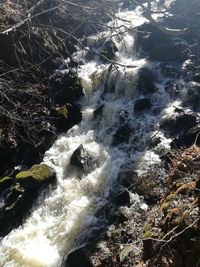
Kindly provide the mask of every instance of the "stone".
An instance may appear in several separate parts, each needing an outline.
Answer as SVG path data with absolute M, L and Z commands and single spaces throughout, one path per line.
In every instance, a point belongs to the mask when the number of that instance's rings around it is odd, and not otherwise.
M 170 135 L 185 133 L 190 129 L 195 126 L 197 125 L 197 118 L 195 114 L 193 113 L 187 113 L 182 112 L 178 113 L 175 113 L 173 117 L 168 117 L 161 120 L 160 124 L 160 128 L 170 133 L 172 134 Z
M 189 82 L 188 87 L 184 101 L 184 104 L 187 105 L 191 105 L 193 109 L 198 109 L 200 106 L 200 84 L 196 83 L 192 82 L 194 83 L 190 83 Z
M 105 62 L 109 60 L 111 60 L 115 59 L 115 54 L 118 50 L 118 49 L 114 41 L 110 40 L 108 40 L 104 43 L 102 51 L 100 53 L 100 59 Z
M 124 142 L 128 142 L 131 135 L 132 134 L 134 133 L 134 130 L 130 128 L 131 127 L 127 124 L 124 125 L 119 127 L 116 131 L 113 136 L 113 140 L 112 145 L 115 146 L 116 146 Z
M 149 93 L 153 93 L 155 91 L 155 87 L 154 83 L 156 79 L 156 75 L 154 73 L 150 68 L 144 67 L 140 69 L 138 75 L 139 75 L 138 80 L 138 84 L 139 92 L 143 94 Z
M 50 76 L 48 88 L 49 88 L 49 94 L 52 106 L 56 104 L 64 104 L 68 103 L 73 104 L 83 96 L 83 89 L 78 78 L 77 78 L 76 74 L 69 70 L 64 70 L 66 71 L 58 71 L 54 74 Z
M 140 112 L 150 109 L 152 105 L 150 99 L 148 98 L 144 98 L 140 99 L 135 102 L 134 111 L 136 112 Z
M 46 183 L 48 183 L 54 180 L 55 180 L 56 176 L 55 171 L 50 167 L 44 164 L 38 164 L 40 165 L 35 165 L 30 168 L 29 170 L 20 172 L 17 174 L 15 180 L 24 187 L 27 188 L 38 187 L 43 184 Z
M 96 108 L 98 109 L 94 110 L 93 115 L 94 113 L 94 117 L 95 119 L 103 114 L 104 104 L 102 104 L 98 107 Z
M 74 166 L 78 167 L 80 169 L 87 171 L 91 169 L 93 164 L 95 163 L 95 161 L 94 159 L 90 154 L 83 146 L 82 143 L 73 153 L 70 160 L 70 163 Z
M 13 178 L 12 178 L 8 176 L 4 176 L 6 177 L 0 178 L 0 192 L 1 192 L 6 189 L 10 187 L 14 182 Z
M 74 104 L 72 105 L 68 103 L 68 104 L 60 106 L 57 105 L 51 112 L 51 114 L 54 119 L 54 121 L 53 121 L 58 132 L 65 132 L 71 128 L 75 125 L 81 122 L 82 118 L 82 114 L 80 109 L 79 106 L 78 106 Z
M 86 250 L 85 252 L 84 248 L 80 248 L 73 251 L 71 251 L 67 257 L 67 258 L 66 262 L 64 266 L 69 267 L 94 267 L 94 266 L 91 261 L 87 255 Z
M 113 201 L 116 205 L 121 206 L 130 206 L 130 194 L 128 190 L 125 189 L 120 191 L 115 195 L 117 196 L 114 196 Z

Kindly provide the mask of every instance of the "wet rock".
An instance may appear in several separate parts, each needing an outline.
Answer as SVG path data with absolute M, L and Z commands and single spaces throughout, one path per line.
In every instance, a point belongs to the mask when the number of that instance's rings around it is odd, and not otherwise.
M 196 83 L 189 83 L 188 86 L 187 92 L 184 100 L 184 104 L 187 105 L 191 105 L 194 109 L 198 109 L 200 106 L 200 84 Z
M 179 78 L 180 76 L 180 70 L 179 70 L 177 65 L 176 64 L 172 65 L 174 64 L 169 64 L 161 63 L 160 66 L 162 71 L 164 75 L 170 78 Z
M 135 102 L 134 111 L 136 112 L 140 112 L 150 109 L 152 105 L 150 99 L 148 98 L 144 98 L 140 99 Z
M 69 254 L 66 261 L 63 266 L 66 267 L 94 267 L 94 266 L 90 260 L 89 257 L 86 252 L 83 248 L 82 248 L 75 250 Z
M 24 187 L 29 189 L 32 188 L 38 187 L 45 183 L 48 183 L 54 180 L 55 180 L 56 176 L 55 171 L 50 167 L 44 164 L 39 164 L 41 165 L 36 165 L 32 166 L 29 170 L 20 172 L 16 175 L 16 179 L 15 180 Z
M 127 120 L 129 115 L 128 111 L 124 110 L 121 110 L 119 113 L 119 122 L 123 124 L 126 123 Z
M 151 93 L 155 91 L 155 87 L 154 83 L 156 79 L 156 76 L 152 70 L 146 67 L 142 68 L 141 68 L 139 72 L 138 84 L 139 92 L 143 93 L 143 94 L 147 93 Z
M 14 182 L 13 178 L 12 178 L 8 176 L 5 177 L 1 178 L 0 179 L 0 193 L 4 190 L 10 187 Z
M 195 75 L 194 73 L 193 81 L 199 83 L 200 83 L 200 73 L 196 73 Z
M 149 52 L 153 49 L 159 44 L 166 44 L 171 43 L 171 40 L 168 35 L 165 34 L 160 31 L 150 23 L 144 23 L 144 24 L 138 27 L 137 30 L 137 37 L 136 35 L 137 44 L 136 42 L 137 48 L 138 50 L 142 48 L 144 51 Z
M 193 113 L 188 113 L 180 112 L 182 113 L 178 113 L 174 114 L 174 117 L 168 117 L 161 120 L 160 124 L 160 128 L 166 131 L 167 131 L 173 135 L 174 134 L 179 134 L 187 132 L 188 130 L 197 125 L 197 118 L 195 114 Z
M 161 143 L 161 138 L 159 136 L 155 136 L 151 138 L 148 142 L 149 143 L 147 143 L 149 148 L 153 148 L 157 146 L 157 145 Z
M 19 226 L 22 222 L 23 221 L 25 216 L 32 207 L 35 200 L 37 196 L 37 191 L 30 190 L 26 191 L 19 183 L 14 184 L 14 185 L 7 189 L 3 192 L 0 204 L 0 236 L 4 236 L 10 232 L 13 228 Z
M 152 23 L 146 23 L 137 28 L 137 44 L 138 50 L 142 48 L 146 53 L 148 53 L 151 60 L 162 61 L 173 61 L 182 62 L 187 58 L 188 54 L 187 45 L 182 43 L 179 41 L 174 40 L 168 35 L 162 32 L 151 24 Z
M 52 105 L 57 104 L 63 104 L 68 103 L 72 104 L 78 100 L 83 96 L 83 89 L 78 78 L 77 77 L 72 71 L 67 70 L 65 71 L 59 71 L 49 77 L 49 95 L 52 102 Z
M 196 126 L 190 129 L 184 134 L 177 137 L 172 141 L 171 146 L 172 149 L 176 149 L 185 146 L 183 147 L 188 147 L 194 145 L 192 144 L 200 145 L 200 137 L 199 139 L 200 127 L 198 126 Z
M 95 119 L 103 114 L 104 104 L 100 105 L 95 111 L 94 109 L 94 117 Z
M 107 40 L 104 44 L 103 49 L 100 54 L 100 59 L 103 61 L 113 60 L 115 58 L 115 54 L 118 50 L 118 49 L 114 41 L 110 40 Z
M 169 44 L 158 44 L 153 48 L 151 49 L 150 54 L 150 58 L 151 60 L 162 61 L 183 62 L 187 57 L 187 55 L 183 52 L 187 50 L 187 46 L 185 44 L 179 43 L 171 43 Z
M 88 151 L 84 148 L 82 144 L 73 152 L 73 153 L 71 157 L 70 162 L 72 165 L 77 167 L 86 171 L 90 170 L 95 162 L 94 158 L 92 157 Z
M 129 125 L 125 124 L 127 125 L 124 125 L 118 128 L 114 135 L 113 136 L 113 140 L 112 145 L 115 146 L 116 146 L 124 142 L 128 142 L 131 135 L 132 134 L 134 133 L 134 130 L 129 127 Z
M 53 118 L 54 118 L 54 123 L 58 132 L 64 132 L 68 130 L 74 126 L 75 125 L 81 122 L 82 118 L 82 114 L 80 109 L 79 106 L 75 105 L 76 104 L 70 105 L 72 104 L 65 104 L 67 105 L 58 106 L 58 105 L 54 108 L 53 109 L 51 113 Z
M 116 205 L 121 206 L 130 206 L 130 195 L 128 190 L 125 189 L 120 191 L 115 195 L 117 196 L 114 196 L 113 201 Z

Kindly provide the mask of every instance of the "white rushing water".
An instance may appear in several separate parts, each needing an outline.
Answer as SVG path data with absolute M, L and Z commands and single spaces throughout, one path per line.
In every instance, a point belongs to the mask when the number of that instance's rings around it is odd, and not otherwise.
M 78 73 L 86 93 L 82 105 L 83 118 L 81 123 L 59 137 L 53 146 L 45 155 L 44 162 L 56 170 L 58 183 L 57 187 L 38 200 L 39 204 L 22 226 L 14 230 L 0 241 L 0 267 L 48 267 L 61 266 L 62 259 L 76 243 L 76 239 L 83 228 L 89 225 L 94 227 L 97 220 L 93 214 L 95 209 L 106 203 L 106 199 L 114 188 L 120 167 L 129 162 L 133 163 L 133 167 L 140 174 L 144 173 L 151 165 L 160 163 L 159 154 L 168 149 L 170 141 L 158 130 L 158 122 L 161 116 L 171 112 L 171 99 L 165 91 L 162 78 L 157 85 L 158 90 L 150 96 L 153 109 L 138 116 L 134 111 L 134 101 L 140 97 L 136 84 L 138 76 L 138 70 L 143 66 L 147 65 L 156 69 L 156 65 L 152 66 L 144 59 L 137 60 L 134 48 L 134 35 L 131 31 L 120 36 L 117 29 L 111 32 L 106 31 L 96 36 L 91 36 L 88 40 L 88 45 L 95 49 L 95 45 L 111 35 L 119 48 L 116 61 L 121 63 L 113 68 L 108 79 L 107 91 L 103 94 L 108 71 L 110 64 L 104 64 L 96 57 L 90 61 L 85 60 L 85 64 L 79 67 Z M 96 160 L 95 166 L 90 173 L 85 174 L 70 165 L 70 158 L 72 154 L 81 143 Z M 134 130 L 128 143 L 115 146 L 111 146 L 113 135 L 120 126 L 119 115 L 121 111 L 126 112 L 127 116 L 126 121 L 130 128 Z M 124 25 L 134 27 L 144 23 L 145 19 L 141 15 L 139 9 L 134 11 L 125 10 L 116 15 L 127 20 L 119 20 L 108 23 L 110 27 Z M 146 143 L 156 132 L 162 141 L 154 150 L 147 150 Z M 102 115 L 94 119 L 93 112 L 100 105 L 104 105 Z M 81 51 L 75 56 L 79 58 L 84 57 L 85 52 Z M 121 65 L 136 66 L 127 68 Z M 134 197 L 138 200 L 138 195 Z

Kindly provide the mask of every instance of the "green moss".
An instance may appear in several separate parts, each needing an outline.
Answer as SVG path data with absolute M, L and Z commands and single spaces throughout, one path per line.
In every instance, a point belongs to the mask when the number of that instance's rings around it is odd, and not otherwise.
M 26 179 L 31 177 L 32 178 L 35 180 L 40 181 L 44 181 L 54 177 L 54 173 L 53 169 L 52 169 L 48 166 L 44 164 L 39 164 L 41 165 L 34 165 L 30 170 L 24 171 L 21 172 L 16 175 L 16 178 L 18 181 Z
M 153 236 L 153 233 L 151 231 L 147 230 L 144 234 L 143 237 L 145 238 L 149 238 Z
M 6 176 L 2 178 L 0 178 L 0 183 L 3 183 L 7 181 L 12 181 L 14 179 L 10 178 L 12 177 Z
M 56 110 L 57 114 L 61 115 L 65 118 L 67 119 L 69 111 L 68 113 L 68 110 L 66 106 L 61 106 L 63 107 L 57 107 Z

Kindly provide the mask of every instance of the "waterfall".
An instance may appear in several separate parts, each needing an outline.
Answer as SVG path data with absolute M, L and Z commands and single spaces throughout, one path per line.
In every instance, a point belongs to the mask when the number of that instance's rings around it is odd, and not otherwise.
M 98 220 L 94 211 L 108 202 L 110 194 L 116 190 L 118 174 L 122 166 L 128 163 L 140 174 L 147 172 L 150 167 L 155 164 L 160 164 L 160 155 L 169 149 L 171 140 L 158 130 L 158 123 L 161 117 L 165 116 L 172 111 L 174 106 L 178 106 L 180 102 L 174 103 L 164 88 L 164 78 L 160 77 L 156 85 L 157 89 L 150 97 L 153 109 L 138 115 L 134 110 L 134 102 L 140 98 L 137 86 L 138 72 L 142 67 L 147 66 L 159 72 L 158 65 L 149 63 L 146 59 L 138 59 L 134 47 L 134 31 L 127 31 L 123 34 L 118 33 L 129 27 L 137 27 L 145 22 L 139 8 L 133 11 L 128 10 L 120 11 L 117 15 L 120 19 L 108 23 L 109 28 L 94 36 L 89 37 L 87 41 L 88 48 L 96 49 L 97 53 L 102 42 L 112 36 L 113 41 L 117 44 L 116 62 L 121 63 L 112 67 L 109 75 L 110 63 L 103 63 L 97 55 L 88 61 L 86 51 L 79 51 L 73 56 L 78 60 L 82 59 L 84 63 L 78 67 L 78 74 L 85 91 L 85 96 L 81 103 L 83 118 L 80 124 L 75 126 L 66 133 L 59 136 L 50 150 L 45 153 L 44 162 L 55 169 L 57 174 L 57 184 L 39 197 L 37 205 L 33 209 L 31 214 L 21 226 L 11 232 L 1 240 L 0 253 L 0 266 L 7 267 L 49 267 L 60 266 L 63 258 L 78 242 L 78 237 L 84 229 L 98 228 Z M 90 171 L 85 173 L 70 165 L 71 154 L 82 144 L 95 160 Z M 121 115 L 124 125 L 128 125 L 131 132 L 130 138 L 125 142 L 113 145 L 113 137 L 121 125 L 120 118 Z M 147 144 L 148 140 L 157 133 L 161 141 L 155 149 L 148 149 Z M 143 206 L 143 199 L 136 194 L 132 194 L 133 201 Z M 99 106 L 103 106 L 101 115 L 94 117 L 94 112 Z

